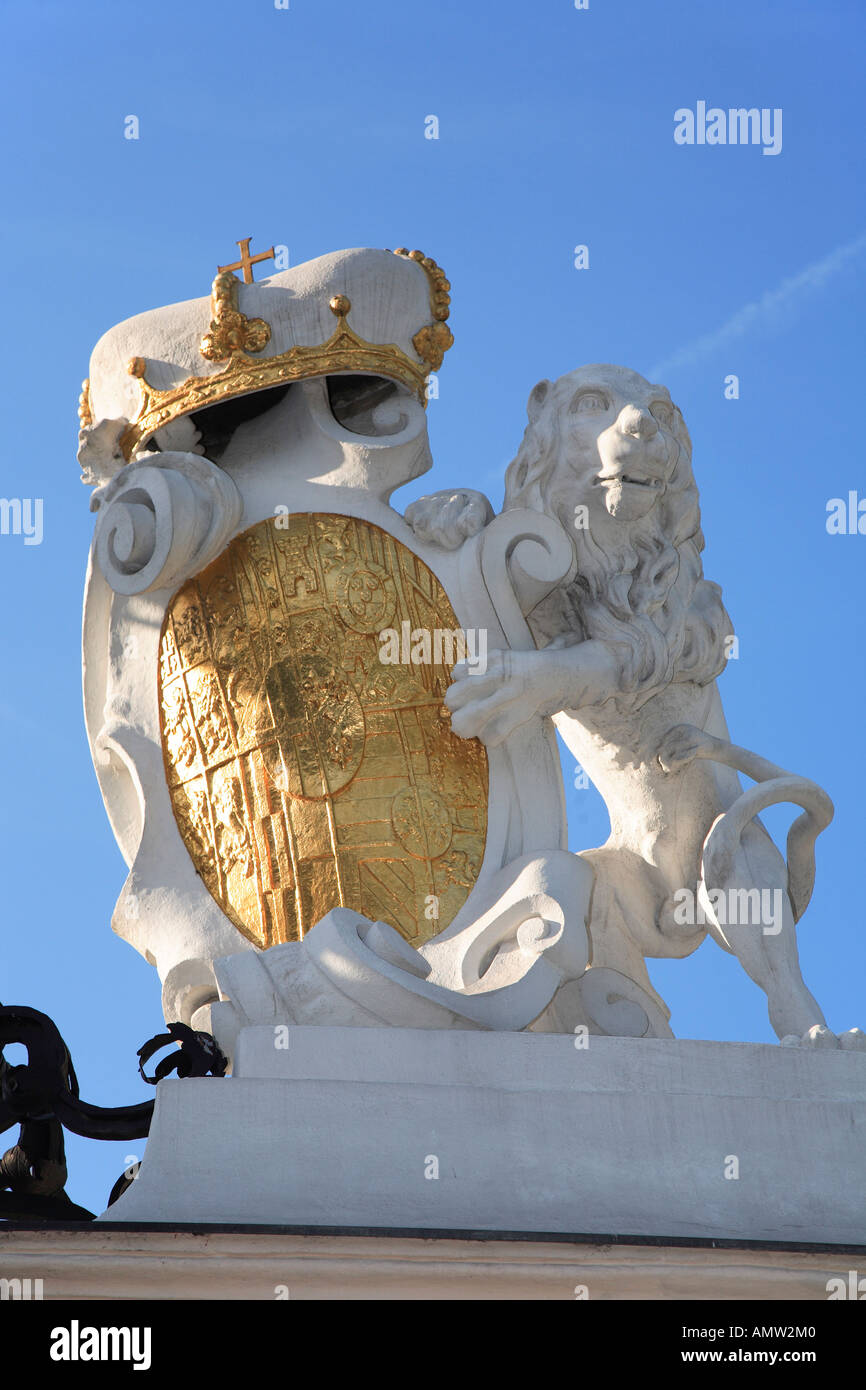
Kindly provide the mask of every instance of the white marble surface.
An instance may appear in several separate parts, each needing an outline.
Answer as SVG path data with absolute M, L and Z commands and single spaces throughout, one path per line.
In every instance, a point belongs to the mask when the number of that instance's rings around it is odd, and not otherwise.
M 860 1057 L 846 1052 L 684 1041 L 591 1038 L 587 1049 L 560 1035 L 387 1029 L 255 1027 L 240 1036 L 236 1076 L 224 1080 L 166 1080 L 158 1087 L 156 1115 L 140 1175 L 101 1221 L 282 1223 L 315 1225 L 719 1237 L 804 1242 L 865 1242 L 862 1133 L 866 1120 L 866 1073 Z M 740 1176 L 725 1178 L 735 1157 Z

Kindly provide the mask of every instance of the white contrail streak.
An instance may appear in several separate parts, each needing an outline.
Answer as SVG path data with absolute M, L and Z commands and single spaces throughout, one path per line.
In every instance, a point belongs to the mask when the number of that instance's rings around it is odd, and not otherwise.
M 784 281 L 777 287 L 739 310 L 719 328 L 676 351 L 669 357 L 653 366 L 649 374 L 649 378 L 659 381 L 671 370 L 692 364 L 754 329 L 771 328 L 793 301 L 822 288 L 829 280 L 866 249 L 866 232 L 853 241 L 836 249 L 824 258 Z

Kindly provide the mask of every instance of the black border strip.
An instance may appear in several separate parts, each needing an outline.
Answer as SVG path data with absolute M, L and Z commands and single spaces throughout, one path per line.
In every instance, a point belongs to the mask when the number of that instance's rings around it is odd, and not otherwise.
M 641 1246 L 653 1248 L 712 1249 L 818 1254 L 845 1254 L 866 1256 L 866 1245 L 727 1238 L 521 1231 L 432 1228 L 357 1227 L 305 1225 L 154 1222 L 120 1222 L 0 1221 L 0 1238 L 5 1231 L 94 1233 L 165 1233 L 270 1235 L 439 1240 L 459 1240 L 477 1242 L 508 1241 L 515 1242 L 606 1246 Z

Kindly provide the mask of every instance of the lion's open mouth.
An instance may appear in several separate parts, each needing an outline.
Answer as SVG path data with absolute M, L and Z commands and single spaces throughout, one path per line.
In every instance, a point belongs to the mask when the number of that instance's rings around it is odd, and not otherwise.
M 661 480 L 656 478 L 641 478 L 626 474 L 620 475 L 620 481 L 624 484 L 649 488 L 660 488 L 662 484 Z
M 642 488 L 659 489 L 663 488 L 663 480 L 653 477 L 641 477 L 628 473 L 617 473 L 609 475 L 600 474 L 595 478 L 596 483 L 607 484 L 616 483 L 622 485 L 638 486 Z

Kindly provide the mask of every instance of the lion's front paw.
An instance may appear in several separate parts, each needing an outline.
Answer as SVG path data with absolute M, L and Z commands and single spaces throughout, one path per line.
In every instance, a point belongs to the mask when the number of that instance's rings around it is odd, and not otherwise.
M 445 694 L 445 703 L 451 712 L 451 724 L 453 731 L 463 738 L 476 737 L 489 746 L 495 746 L 539 711 L 539 706 L 543 698 L 536 679 L 539 654 L 496 650 L 488 654 L 486 669 L 482 672 L 466 661 L 458 663 L 452 672 L 453 683 Z
M 467 538 L 480 532 L 493 516 L 493 508 L 485 495 L 473 490 L 444 490 L 422 498 L 410 504 L 404 518 L 419 540 L 450 550 L 458 548 Z
M 682 724 L 673 727 L 665 734 L 660 743 L 656 755 L 659 764 L 665 772 L 672 773 L 679 771 L 697 757 L 711 749 L 718 741 L 715 737 L 692 725 Z
M 788 1035 L 781 1040 L 781 1046 L 802 1046 L 814 1049 L 836 1049 L 866 1052 L 866 1032 L 858 1028 L 852 1028 L 838 1035 L 825 1025 L 814 1025 L 801 1037 L 795 1034 Z

